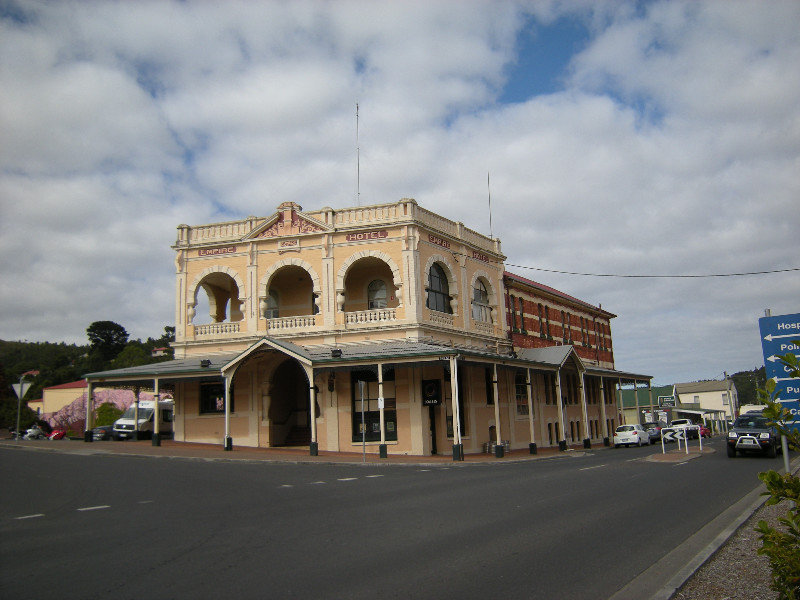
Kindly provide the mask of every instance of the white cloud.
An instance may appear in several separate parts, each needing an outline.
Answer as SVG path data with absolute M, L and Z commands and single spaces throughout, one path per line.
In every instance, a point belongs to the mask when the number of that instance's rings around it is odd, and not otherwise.
M 0 268 L 0 337 L 84 341 L 85 326 L 97 319 L 118 320 L 136 337 L 156 336 L 173 317 L 173 244 L 176 225 L 270 214 L 281 201 L 295 200 L 308 209 L 354 205 L 356 198 L 355 102 L 360 104 L 361 203 L 383 203 L 414 196 L 423 206 L 488 233 L 486 173 L 491 171 L 494 230 L 512 264 L 579 272 L 645 274 L 757 271 L 796 266 L 800 156 L 800 35 L 797 3 L 699 2 L 611 3 L 308 2 L 285 3 L 71 2 L 21 4 L 29 20 L 0 19 Z M 619 314 L 613 325 L 618 367 L 655 375 L 658 382 L 706 377 L 755 366 L 760 358 L 755 321 L 764 310 L 796 313 L 800 279 L 793 273 L 744 279 L 635 279 L 572 277 L 514 267 L 515 271 Z M 593 36 L 571 63 L 563 91 L 514 105 L 496 104 L 518 33 L 530 17 L 544 25 L 563 19 L 585 19 Z

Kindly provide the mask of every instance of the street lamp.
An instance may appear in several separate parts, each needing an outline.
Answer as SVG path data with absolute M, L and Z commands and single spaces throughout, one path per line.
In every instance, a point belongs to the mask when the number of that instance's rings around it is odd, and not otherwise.
M 19 384 L 11 384 L 18 398 L 18 407 L 16 425 L 16 440 L 19 441 L 20 437 L 20 424 L 21 402 L 30 387 L 31 384 L 24 381 L 27 375 L 34 377 L 40 374 L 38 370 L 31 370 L 21 374 Z

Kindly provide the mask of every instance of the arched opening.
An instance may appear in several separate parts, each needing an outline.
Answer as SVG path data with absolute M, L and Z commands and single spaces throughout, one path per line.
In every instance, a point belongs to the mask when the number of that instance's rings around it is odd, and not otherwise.
M 319 310 L 317 303 L 317 298 L 313 290 L 313 280 L 307 271 L 298 265 L 289 265 L 281 268 L 275 273 L 267 284 L 266 297 L 262 305 L 262 316 L 270 319 L 318 314 Z
M 491 311 L 489 293 L 489 289 L 486 282 L 482 277 L 475 280 L 472 292 L 472 320 L 480 322 L 491 323 Z
M 203 278 L 197 287 L 194 300 L 196 304 L 195 316 L 192 321 L 195 325 L 200 324 L 217 323 L 241 321 L 244 317 L 241 308 L 240 291 L 236 282 L 230 275 L 220 272 L 215 272 L 207 275 Z
M 270 421 L 270 446 L 300 446 L 309 445 L 311 436 L 309 402 L 309 383 L 305 371 L 295 359 L 287 359 L 277 366 L 272 376 L 270 390 L 270 404 L 268 410 L 268 417 Z M 319 416 L 319 405 L 316 411 Z
M 399 305 L 399 302 L 393 280 L 393 274 L 390 266 L 379 258 L 370 256 L 361 258 L 353 263 L 348 270 L 344 280 L 345 288 L 345 298 L 343 310 L 349 312 L 395 308 Z
M 452 314 L 452 307 L 451 303 L 452 297 L 450 294 L 449 284 L 447 276 L 441 265 L 437 263 L 433 263 L 430 268 L 428 275 L 427 300 L 427 306 L 429 309 L 448 314 Z

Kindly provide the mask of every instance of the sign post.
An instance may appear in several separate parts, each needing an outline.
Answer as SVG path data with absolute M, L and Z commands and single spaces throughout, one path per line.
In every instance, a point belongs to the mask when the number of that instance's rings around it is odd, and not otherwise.
M 35 376 L 39 374 L 39 371 L 28 371 L 21 374 L 19 384 L 12 384 L 14 391 L 18 398 L 18 407 L 16 425 L 16 441 L 18 442 L 20 438 L 20 424 L 21 402 L 27 392 L 31 386 L 31 382 L 24 382 L 26 375 Z

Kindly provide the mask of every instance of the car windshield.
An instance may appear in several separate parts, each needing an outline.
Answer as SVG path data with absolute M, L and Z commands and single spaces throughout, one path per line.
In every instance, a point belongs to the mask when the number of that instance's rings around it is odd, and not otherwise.
M 755 416 L 745 415 L 737 418 L 734 424 L 734 427 L 741 428 L 767 428 L 769 427 L 767 418 L 762 416 Z
M 149 420 L 153 413 L 153 408 L 144 408 L 140 407 L 138 412 L 139 420 Z M 136 406 L 132 405 L 125 411 L 121 418 L 128 419 L 134 419 L 136 415 L 135 414 L 135 407 Z
M 620 426 L 615 430 L 618 432 L 634 431 L 634 428 L 632 425 L 626 425 L 624 426 Z

